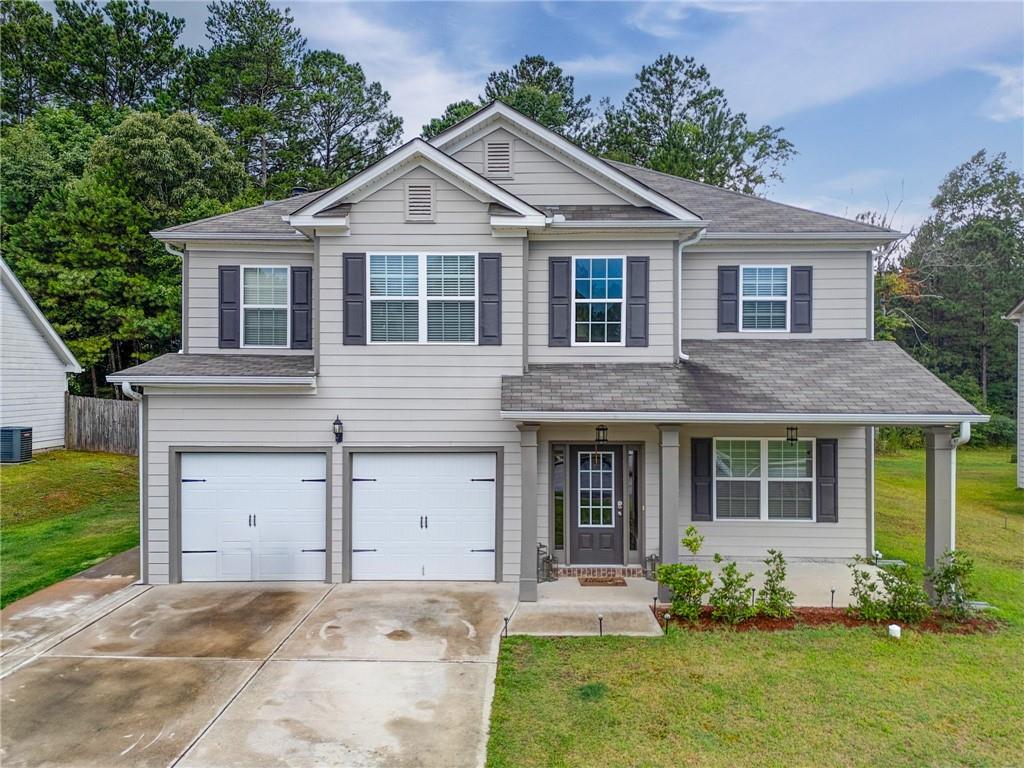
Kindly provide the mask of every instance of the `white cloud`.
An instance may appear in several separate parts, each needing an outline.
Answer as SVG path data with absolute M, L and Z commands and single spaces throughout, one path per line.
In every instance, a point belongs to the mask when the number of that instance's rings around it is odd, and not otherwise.
M 683 2 L 664 2 L 658 1 L 639 4 L 633 12 L 629 14 L 626 20 L 629 25 L 652 36 L 665 39 L 682 37 L 686 29 L 680 23 L 691 17 L 693 11 L 699 11 L 722 14 L 740 14 L 755 13 L 763 9 L 763 4 L 755 2 L 732 2 L 728 0 L 687 0 Z
M 588 55 L 577 58 L 559 62 L 562 69 L 567 73 L 574 76 L 607 75 L 631 75 L 638 71 L 643 64 L 647 63 L 644 57 L 623 53 L 610 53 L 605 55 L 598 56 Z
M 1024 72 L 1020 66 L 986 65 L 977 68 L 981 71 L 993 77 L 997 80 L 996 88 L 989 98 L 982 104 L 982 113 L 990 119 L 999 122 L 1005 122 L 1017 119 L 1024 118 Z
M 489 70 L 486 62 L 480 61 L 476 67 L 460 68 L 446 53 L 446 47 L 435 40 L 428 40 L 397 26 L 383 22 L 353 5 L 314 3 L 294 6 L 293 11 L 296 21 L 308 38 L 311 48 L 326 47 L 343 53 L 351 61 L 359 62 L 370 79 L 379 81 L 391 95 L 392 110 L 403 118 L 406 140 L 419 135 L 422 125 L 441 113 L 447 104 L 462 99 L 476 99 Z

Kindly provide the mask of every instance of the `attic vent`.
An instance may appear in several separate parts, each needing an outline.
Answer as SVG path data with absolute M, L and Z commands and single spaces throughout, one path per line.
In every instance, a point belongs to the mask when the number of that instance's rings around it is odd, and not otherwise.
M 434 217 L 434 184 L 427 182 L 409 183 L 406 188 L 406 219 L 410 221 L 432 221 Z
M 485 144 L 485 175 L 492 177 L 507 178 L 512 176 L 512 146 L 510 141 L 490 141 Z

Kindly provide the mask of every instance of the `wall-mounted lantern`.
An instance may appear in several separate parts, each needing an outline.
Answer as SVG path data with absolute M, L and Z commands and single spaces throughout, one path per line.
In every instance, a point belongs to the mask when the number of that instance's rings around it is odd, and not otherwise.
M 606 445 L 608 442 L 608 429 L 606 425 L 600 425 L 596 426 L 595 441 L 596 445 Z
M 343 423 L 340 419 L 340 416 L 337 416 L 333 423 L 333 433 L 335 438 L 336 444 L 341 444 L 343 440 Z
M 791 446 L 796 444 L 798 440 L 798 426 L 786 426 L 786 442 Z

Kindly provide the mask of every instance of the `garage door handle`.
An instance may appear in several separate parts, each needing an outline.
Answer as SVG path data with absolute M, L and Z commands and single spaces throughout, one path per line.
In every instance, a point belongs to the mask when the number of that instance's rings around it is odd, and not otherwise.
M 353 553 L 368 552 L 377 552 L 377 549 L 357 549 L 359 548 L 351 550 Z
M 301 482 L 326 482 L 326 478 L 315 478 L 313 479 L 302 479 Z
M 217 553 L 217 550 L 182 550 L 182 554 L 205 553 Z
M 186 478 L 182 478 L 181 481 L 183 483 L 202 482 L 206 482 L 206 479 L 198 479 Z
M 496 551 L 493 547 L 488 549 L 471 549 L 468 551 L 473 552 L 488 552 L 492 553 Z
M 353 479 L 352 477 L 352 482 L 375 482 L 377 478 L 358 478 L 354 477 Z
M 495 482 L 495 478 L 471 478 L 471 482 Z
M 326 548 L 320 548 L 318 549 L 301 549 L 301 552 L 326 552 Z M 353 550 L 356 551 L 358 550 Z

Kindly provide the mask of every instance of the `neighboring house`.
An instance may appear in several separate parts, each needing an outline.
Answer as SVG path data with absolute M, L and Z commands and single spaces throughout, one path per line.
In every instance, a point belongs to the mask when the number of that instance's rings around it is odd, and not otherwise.
M 1024 490 L 1024 299 L 1003 318 L 1014 322 L 1017 326 L 1018 334 L 1017 357 L 1017 392 L 1018 396 L 1017 403 L 1017 487 Z
M 183 350 L 112 375 L 108 380 L 143 392 L 144 577 L 147 581 L 280 579 L 373 580 L 459 579 L 519 581 L 522 599 L 536 599 L 537 544 L 545 543 L 563 564 L 637 569 L 651 557 L 677 561 L 681 532 L 692 523 L 706 536 L 705 552 L 759 558 L 772 546 L 792 559 L 844 559 L 874 551 L 872 425 L 900 424 L 928 426 L 928 558 L 954 544 L 955 431 L 987 419 L 892 343 L 873 341 L 872 250 L 901 236 L 895 232 L 596 158 L 499 102 L 426 142 L 415 138 L 341 186 L 155 232 L 183 264 Z
M 82 372 L 81 366 L 4 261 L 0 258 L 0 273 L 2 313 L 2 334 L 0 338 L 0 420 L 3 426 L 33 428 L 33 450 L 64 446 L 65 394 L 67 390 L 67 374 Z

